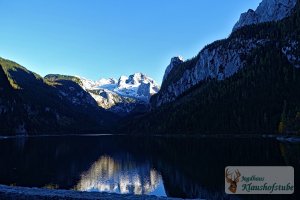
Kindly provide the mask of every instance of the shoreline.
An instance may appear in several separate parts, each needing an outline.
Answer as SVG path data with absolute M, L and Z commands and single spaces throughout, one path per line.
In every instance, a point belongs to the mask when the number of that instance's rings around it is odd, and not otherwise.
M 0 185 L 0 199 L 13 200 L 71 200 L 94 200 L 98 199 L 105 200 L 130 200 L 128 199 L 137 200 L 181 200 L 178 198 L 160 197 L 152 195 L 144 195 L 122 194 L 102 192 L 86 192 L 70 190 L 55 189 L 33 188 L 16 186 L 12 186 Z
M 110 133 L 106 134 L 55 134 L 51 135 L 47 134 L 43 135 L 44 134 L 36 135 L 20 135 L 10 136 L 0 135 L 0 140 L 3 139 L 16 139 L 29 138 L 50 137 L 93 137 L 114 136 L 120 136 L 141 137 L 170 137 L 177 138 L 175 137 L 198 138 L 217 138 L 215 139 L 222 138 L 271 138 L 276 139 L 279 141 L 296 142 L 300 142 L 300 136 L 298 135 L 285 135 L 279 134 L 281 135 L 273 134 L 190 134 L 192 135 L 186 134 L 155 134 L 151 135 L 129 134 L 113 134 Z

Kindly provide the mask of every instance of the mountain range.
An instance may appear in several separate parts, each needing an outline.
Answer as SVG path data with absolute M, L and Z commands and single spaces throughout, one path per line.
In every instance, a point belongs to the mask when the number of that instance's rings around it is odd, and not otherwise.
M 255 11 L 251 10 L 242 14 L 229 37 L 225 39 L 216 41 L 204 47 L 195 57 L 185 60 L 179 56 L 172 58 L 170 63 L 166 68 L 161 87 L 156 84 L 154 80 L 141 73 L 136 73 L 129 76 L 122 76 L 117 80 L 112 78 L 95 81 L 76 76 L 53 74 L 42 77 L 9 60 L 0 59 L 0 129 L 2 135 L 21 134 L 39 134 L 65 132 L 84 132 L 113 130 L 137 134 L 189 134 L 212 133 L 295 133 L 300 132 L 300 28 L 300 6 L 298 0 L 263 0 Z
M 145 112 L 149 110 L 149 105 L 150 97 L 155 94 L 159 91 L 159 87 L 154 80 L 141 73 L 135 73 L 129 76 L 122 76 L 117 80 L 113 78 L 109 78 L 107 79 L 103 78 L 97 81 L 93 81 L 82 77 L 77 76 L 73 78 L 78 79 L 78 83 L 84 90 L 90 94 L 93 99 L 97 102 L 98 106 L 106 110 L 117 114 L 123 116 L 129 114 L 137 113 L 141 112 Z M 64 79 L 64 77 L 60 75 L 56 74 L 52 74 L 45 76 L 45 78 L 53 81 L 61 79 Z

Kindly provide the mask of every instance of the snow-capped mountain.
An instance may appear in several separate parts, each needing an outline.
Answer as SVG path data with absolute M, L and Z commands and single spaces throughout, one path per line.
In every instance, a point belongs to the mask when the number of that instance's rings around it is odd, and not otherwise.
M 135 74 L 128 76 L 130 77 L 122 76 L 118 79 L 117 87 L 113 90 L 117 93 L 122 96 L 134 98 L 147 102 L 148 102 L 151 96 L 155 94 L 159 91 L 159 87 L 155 82 L 154 80 L 141 73 L 135 73 Z
M 122 76 L 117 80 L 113 78 L 103 79 L 96 81 L 89 80 L 81 77 L 77 77 L 81 80 L 83 90 L 84 89 L 90 93 L 92 97 L 96 100 L 99 106 L 108 110 L 118 113 L 128 113 L 134 111 L 138 107 L 147 107 L 151 96 L 157 93 L 160 89 L 153 79 L 141 73 L 136 73 L 129 76 Z
M 276 21 L 280 20 L 290 15 L 292 10 L 295 6 L 297 2 L 297 0 L 263 0 L 259 5 L 255 11 L 251 9 L 250 9 L 245 13 L 241 14 L 241 16 L 239 20 L 235 25 L 233 29 L 234 30 L 236 30 L 246 25 L 256 24 L 265 22 Z

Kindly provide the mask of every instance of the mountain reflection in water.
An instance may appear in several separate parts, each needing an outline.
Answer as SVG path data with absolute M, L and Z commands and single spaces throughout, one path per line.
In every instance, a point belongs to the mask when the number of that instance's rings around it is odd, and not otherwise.
M 126 160 L 124 163 L 124 160 L 116 160 L 109 156 L 101 156 L 91 167 L 88 171 L 82 173 L 81 178 L 76 187 L 77 190 L 84 191 L 114 192 L 124 194 L 130 193 L 131 194 L 148 194 L 154 191 L 158 187 L 162 180 L 160 175 L 155 169 L 151 168 L 150 163 L 144 163 L 143 165 L 139 165 L 131 160 Z
M 157 137 L 103 136 L 95 137 L 79 136 L 77 137 L 45 137 L 0 139 L 0 184 L 33 187 L 42 187 L 60 189 L 73 189 L 83 191 L 100 191 L 136 194 L 143 194 L 194 199 L 192 198 L 215 200 L 223 199 L 230 200 L 240 199 L 245 200 L 263 200 L 267 199 L 278 200 L 295 200 L 299 191 L 299 187 L 295 187 L 295 195 L 226 195 L 224 189 L 224 170 L 226 166 L 293 166 L 295 170 L 295 186 L 300 185 L 300 144 L 283 143 L 271 138 L 238 138 L 226 137 L 222 138 L 172 137 Z

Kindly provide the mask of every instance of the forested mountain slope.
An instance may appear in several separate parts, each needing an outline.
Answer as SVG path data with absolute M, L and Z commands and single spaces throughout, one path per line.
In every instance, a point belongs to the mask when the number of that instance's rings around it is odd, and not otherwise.
M 245 26 L 235 31 L 226 39 L 215 42 L 207 46 L 194 58 L 186 61 L 173 68 L 162 84 L 160 92 L 151 99 L 153 110 L 149 113 L 124 122 L 123 130 L 136 133 L 160 133 L 172 134 L 205 133 L 209 132 L 220 133 L 263 133 L 286 132 L 298 132 L 300 128 L 300 26 L 299 2 L 298 1 L 290 16 L 280 21 L 270 22 Z
M 113 123 L 115 116 L 99 108 L 93 98 L 86 92 L 73 80 L 64 80 L 52 81 L 45 79 L 14 62 L 0 58 L 0 134 L 5 135 L 50 134 L 67 133 L 71 134 L 96 130 L 108 129 L 107 124 Z

